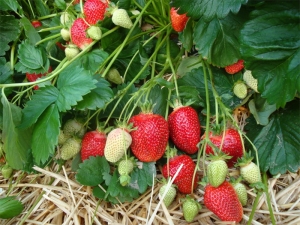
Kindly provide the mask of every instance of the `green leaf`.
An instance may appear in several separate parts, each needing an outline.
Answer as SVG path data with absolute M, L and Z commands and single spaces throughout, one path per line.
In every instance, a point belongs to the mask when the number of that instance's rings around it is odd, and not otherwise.
M 54 154 L 55 148 L 56 143 L 57 145 L 60 125 L 59 113 L 56 105 L 52 104 L 47 108 L 39 118 L 37 122 L 34 127 L 32 139 L 32 151 L 34 159 L 38 164 L 46 162 L 50 156 Z
M 96 157 L 92 156 L 88 159 L 83 161 L 79 166 L 79 168 L 76 175 L 76 179 L 80 184 L 90 186 L 94 186 L 98 185 L 104 181 L 103 175 L 104 173 L 108 173 L 110 171 L 110 167 L 105 157 L 98 156 Z
M 0 218 L 5 219 L 13 218 L 13 217 L 17 216 L 22 212 L 24 207 L 22 203 L 13 196 L 8 196 L 10 197 L 5 197 L 0 199 Z
M 88 109 L 94 110 L 104 108 L 106 104 L 113 96 L 113 92 L 111 88 L 109 87 L 110 85 L 108 81 L 107 81 L 103 78 L 101 78 L 96 84 L 96 88 L 92 90 L 91 91 L 91 92 L 84 96 L 82 101 L 78 102 L 76 108 L 81 110 Z
M 30 43 L 30 44 L 35 45 L 39 40 L 40 42 L 41 38 L 37 31 L 32 25 L 30 21 L 25 17 L 24 17 L 20 19 L 20 24 L 21 22 L 22 27 L 24 27 L 25 34 L 28 39 Z
M 300 102 L 298 99 L 287 104 L 285 109 L 280 109 L 270 117 L 270 122 L 265 126 L 257 125 L 254 119 L 250 120 L 246 127 L 247 135 L 254 144 L 258 150 L 258 157 L 261 170 L 265 172 L 269 170 L 271 174 L 275 175 L 279 173 L 284 174 L 288 171 L 293 172 L 297 172 L 300 166 L 300 150 L 299 146 L 300 140 L 300 136 L 299 129 L 300 125 L 299 114 Z M 251 148 L 250 144 L 248 148 Z
M 7 60 L 3 57 L 0 57 L 0 84 L 12 83 L 13 81 L 12 76 L 13 72 L 10 67 L 10 63 L 5 61 Z M 5 88 L 4 92 L 5 92 L 6 95 L 9 95 L 11 93 L 12 89 L 13 88 Z
M 1 6 L 0 11 L 6 11 L 11 10 L 17 12 L 17 11 L 20 7 L 17 1 L 18 0 L 0 0 L 0 4 Z
M 203 20 L 199 20 L 195 25 L 194 38 L 195 45 L 199 52 L 201 56 L 209 62 L 209 63 L 219 67 L 224 67 L 232 64 L 241 59 L 239 38 L 239 33 L 244 20 L 243 18 L 245 15 L 241 13 L 237 15 L 230 14 L 226 17 L 222 19 L 215 18 L 208 22 Z
M 42 17 L 42 16 L 46 16 L 50 14 L 50 11 L 48 5 L 42 0 L 35 0 L 34 3 L 36 7 L 37 11 L 37 14 Z
M 35 46 L 30 43 L 28 39 L 24 40 L 19 46 L 18 53 L 19 62 L 16 65 L 16 67 L 17 71 L 25 73 L 27 72 L 32 73 L 44 73 L 48 70 L 50 65 L 49 60 L 47 57 L 47 53 L 45 49 L 43 47 L 39 46 Z
M 57 87 L 59 90 L 59 94 L 57 104 L 59 111 L 64 112 L 71 109 L 71 106 L 75 105 L 82 100 L 84 95 L 88 94 L 91 90 L 95 88 L 95 81 L 88 70 L 84 70 L 83 68 L 79 67 L 67 66 L 59 76 L 57 83 Z
M 252 75 L 258 79 L 258 89 L 262 96 L 268 100 L 269 104 L 276 104 L 277 107 L 284 107 L 286 103 L 294 99 L 296 92 L 300 90 L 300 79 L 299 75 L 300 67 L 300 43 L 299 41 L 300 29 L 299 25 L 300 13 L 298 9 L 298 2 L 290 1 L 286 2 L 278 2 L 270 4 L 265 4 L 257 10 L 253 11 L 251 15 L 251 19 L 246 23 L 241 31 L 241 50 L 246 68 L 252 71 Z
M 31 133 L 32 133 L 30 129 L 21 130 L 17 127 L 21 120 L 22 113 L 21 108 L 7 101 L 6 97 L 2 97 L 3 111 L 3 118 L 5 118 L 3 121 L 3 127 L 2 138 L 4 145 L 4 149 L 6 157 L 8 164 L 13 168 L 19 170 L 23 169 L 24 165 L 26 164 L 27 156 L 27 152 L 29 151 L 31 143 Z
M 179 39 L 181 42 L 184 48 L 188 51 L 190 51 L 193 45 L 193 20 L 189 19 L 183 31 L 179 33 Z
M 82 67 L 86 70 L 90 70 L 91 72 L 91 74 L 95 74 L 99 68 L 102 63 L 107 59 L 108 55 L 108 53 L 104 51 L 99 49 L 96 49 L 92 51 L 87 53 L 75 60 L 70 66 L 78 66 L 78 65 Z
M 188 16 L 193 18 L 194 19 L 198 19 L 202 18 L 206 21 L 210 21 L 214 18 L 223 18 L 227 16 L 230 12 L 234 13 L 238 13 L 241 7 L 241 5 L 247 2 L 247 0 L 238 0 L 224 1 L 220 2 L 219 0 L 192 0 L 188 1 L 184 0 L 173 0 L 171 4 L 171 5 L 177 7 L 175 8 L 180 8 L 179 13 L 187 13 Z
M 63 0 L 55 0 L 55 4 L 59 9 L 64 10 L 66 9 L 66 2 Z
M 270 105 L 265 99 L 257 97 L 257 98 L 250 100 L 248 104 L 251 114 L 253 115 L 257 122 L 257 124 L 263 125 L 267 125 L 269 122 L 269 117 L 275 110 L 276 112 L 276 105 Z
M 0 56 L 2 56 L 4 55 L 6 51 L 10 49 L 10 47 L 8 44 L 12 41 L 16 40 L 20 33 L 20 26 L 19 21 L 12 16 L 7 16 L 1 15 L 0 18 L 0 31 L 1 29 L 0 36 Z
M 19 127 L 22 128 L 27 128 L 36 123 L 39 117 L 46 109 L 49 106 L 57 100 L 59 93 L 57 89 L 55 87 L 51 86 L 48 86 L 44 87 L 39 88 L 41 89 L 36 90 L 34 95 L 32 95 L 31 100 L 27 102 L 23 111 L 22 121 Z

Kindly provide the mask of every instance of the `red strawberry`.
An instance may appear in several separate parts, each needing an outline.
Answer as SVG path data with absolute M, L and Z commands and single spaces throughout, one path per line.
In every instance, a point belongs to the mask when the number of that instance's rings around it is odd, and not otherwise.
M 37 79 L 43 77 L 41 76 L 46 76 L 47 74 L 52 72 L 52 67 L 50 66 L 48 70 L 48 72 L 44 73 L 38 73 L 40 74 L 32 73 L 26 73 L 26 77 L 29 82 L 33 82 L 37 80 Z M 38 85 L 35 85 L 34 88 L 34 90 L 37 90 L 39 88 Z
M 176 9 L 173 6 L 170 11 L 170 13 L 171 23 L 174 30 L 178 32 L 182 32 L 185 27 L 186 24 L 189 18 L 189 17 L 186 16 L 186 14 L 178 14 Z
M 191 157 L 187 155 L 178 155 L 180 156 L 175 156 L 171 158 L 170 157 L 169 164 L 165 164 L 162 169 L 162 174 L 165 178 L 172 177 L 174 176 L 181 165 L 183 165 L 180 171 L 174 181 L 174 184 L 177 185 L 178 189 L 181 193 L 188 194 L 192 193 L 193 189 L 195 189 L 197 185 L 198 180 L 198 176 L 196 174 L 196 176 L 193 184 L 193 179 L 194 171 L 196 166 Z
M 85 16 L 85 20 L 91 25 L 92 25 L 96 24 L 99 20 L 101 21 L 103 20 L 105 15 L 106 9 L 108 6 L 108 5 L 107 1 L 97 0 L 87 0 L 84 5 L 83 11 Z
M 200 123 L 197 112 L 192 107 L 188 106 L 178 106 L 180 107 L 175 107 L 174 111 L 168 116 L 168 121 L 170 136 L 176 147 L 185 152 L 189 154 L 193 154 L 198 151 L 197 145 L 200 141 L 200 137 L 201 133 Z
M 83 18 L 77 18 L 73 23 L 70 29 L 71 39 L 73 43 L 83 50 L 84 49 L 93 41 L 92 39 L 87 37 L 86 35 L 86 31 L 89 26 L 84 20 Z
M 82 161 L 86 160 L 87 159 L 91 156 L 104 156 L 104 150 L 106 142 L 106 136 L 105 132 L 104 132 L 99 129 L 96 130 L 87 132 L 84 136 L 82 140 L 81 151 L 81 157 Z
M 242 60 L 238 60 L 237 62 L 231 65 L 229 65 L 225 67 L 225 71 L 230 74 L 234 74 L 239 72 L 240 71 L 244 68 L 244 63 L 243 65 L 244 61 Z
M 243 147 L 241 139 L 239 134 L 237 130 L 230 128 L 225 131 L 225 133 L 223 143 L 222 143 L 223 133 L 216 135 L 211 132 L 210 133 L 209 138 L 213 144 L 219 148 L 221 148 L 221 151 L 227 154 L 233 157 L 227 161 L 228 167 L 233 167 L 233 166 L 237 161 L 237 159 L 243 156 Z M 214 153 L 212 148 L 210 147 L 212 146 L 207 145 L 206 148 L 206 154 L 212 154 Z M 222 144 L 222 147 L 220 147 L 221 145 Z
M 37 28 L 42 26 L 42 23 L 38 20 L 34 20 L 30 22 L 32 23 L 30 24 L 32 24 L 34 28 Z
M 221 184 L 221 185 L 215 188 L 209 184 L 205 187 L 204 196 L 204 205 L 215 214 L 223 221 L 233 221 L 237 222 L 237 223 L 241 221 L 243 216 L 243 209 L 236 192 L 234 188 L 229 182 L 225 181 Z
M 132 123 L 134 131 L 131 131 L 132 140 L 131 149 L 133 153 L 140 161 L 145 162 L 151 162 L 156 161 L 161 158 L 164 154 L 168 143 L 169 134 L 168 125 L 167 121 L 160 115 L 149 112 L 142 112 L 139 114 L 134 116 L 129 120 L 129 124 Z

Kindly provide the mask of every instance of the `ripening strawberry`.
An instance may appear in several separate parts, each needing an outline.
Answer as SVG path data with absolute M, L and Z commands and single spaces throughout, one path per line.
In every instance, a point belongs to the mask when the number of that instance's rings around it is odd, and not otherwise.
M 229 65 L 225 67 L 225 71 L 230 74 L 234 74 L 240 72 L 244 67 L 244 61 L 242 60 L 238 60 L 237 62 L 231 65 Z
M 162 169 L 162 174 L 165 178 L 172 177 L 174 176 L 181 165 L 183 165 L 180 171 L 174 181 L 174 184 L 177 185 L 179 192 L 183 193 L 184 194 L 188 194 L 192 193 L 195 188 L 196 188 L 198 180 L 198 178 L 197 173 L 194 179 L 194 184 L 193 181 L 194 171 L 196 167 L 196 166 L 191 157 L 187 155 L 179 155 L 173 157 L 169 159 L 169 165 L 165 164 Z
M 38 20 L 34 20 L 30 22 L 32 23 L 30 24 L 32 24 L 34 28 L 37 28 L 42 26 L 42 23 Z
M 106 10 L 108 6 L 108 4 L 106 0 L 86 0 L 86 1 L 84 4 L 83 10 L 86 22 L 92 25 L 96 24 L 98 21 L 102 21 L 104 19 Z
M 63 131 L 66 136 L 69 137 L 76 136 L 82 138 L 84 135 L 86 131 L 86 128 L 85 128 L 83 123 L 78 119 L 70 119 L 66 121 L 63 127 Z
M 208 181 L 213 187 L 217 187 L 223 183 L 228 173 L 228 167 L 226 163 L 223 159 L 218 159 L 210 162 L 207 167 L 207 173 Z
M 188 195 L 183 201 L 183 203 L 182 208 L 184 217 L 187 222 L 192 222 L 197 214 L 198 214 L 200 209 L 201 209 L 201 205 L 196 200 L 192 198 Z
M 70 36 L 73 44 L 75 44 L 79 48 L 82 50 L 86 48 L 93 40 L 92 39 L 87 37 L 86 32 L 86 31 L 89 27 L 89 25 L 85 22 L 83 18 L 79 18 L 75 19 L 70 29 Z
M 80 152 L 81 146 L 81 140 L 75 137 L 72 137 L 67 140 L 66 141 L 62 146 L 60 150 L 61 150 L 61 158 L 64 160 L 68 160 L 75 156 L 76 154 Z
M 37 79 L 47 75 L 47 74 L 52 72 L 52 68 L 50 65 L 49 68 L 47 72 L 45 73 L 38 73 L 40 74 L 32 73 L 26 73 L 26 77 L 29 82 L 33 82 L 37 80 Z M 36 90 L 40 88 L 38 87 L 40 86 L 36 85 L 33 87 L 35 91 Z
M 130 135 L 126 129 L 122 128 L 119 127 L 114 129 L 108 133 L 105 147 L 104 151 L 104 155 L 107 160 L 108 161 L 114 163 L 118 161 L 125 155 L 127 150 L 131 144 L 132 143 L 132 139 Z
M 218 187 L 214 187 L 209 184 L 206 185 L 204 192 L 204 205 L 211 211 L 216 215 L 223 221 L 233 221 L 237 223 L 238 223 L 242 220 L 243 214 L 243 209 L 236 192 L 232 185 L 229 182 L 225 181 L 219 186 Z
M 175 9 L 173 6 L 170 11 L 170 13 L 171 23 L 174 30 L 178 32 L 182 32 L 184 29 L 189 18 L 186 14 L 179 14 L 177 13 L 178 9 Z
M 152 162 L 156 161 L 161 158 L 164 154 L 168 143 L 169 134 L 168 125 L 167 121 L 160 115 L 148 111 L 144 111 L 139 114 L 132 117 L 128 122 L 128 123 L 133 125 L 133 129 L 130 133 L 132 140 L 131 148 L 132 152 L 136 157 L 138 159 L 143 162 Z
M 233 166 L 237 161 L 237 159 L 243 156 L 243 147 L 241 138 L 237 130 L 230 128 L 229 128 L 225 130 L 225 133 L 223 143 L 222 143 L 223 133 L 217 134 L 210 132 L 209 137 L 210 141 L 216 146 L 221 149 L 221 151 L 230 156 L 232 156 L 232 158 L 227 161 L 227 164 L 229 168 Z M 213 150 L 211 146 L 207 145 L 206 148 L 206 154 L 214 154 Z M 221 143 L 222 144 L 222 148 L 221 145 Z
M 159 198 L 161 199 L 166 191 L 165 198 L 164 196 L 163 201 L 166 207 L 169 207 L 174 200 L 176 196 L 177 192 L 175 186 L 176 185 L 172 185 L 168 188 L 170 189 L 167 189 L 167 183 L 166 183 L 162 185 L 159 191 Z
M 83 137 L 81 147 L 81 160 L 83 161 L 87 159 L 91 156 L 104 156 L 104 150 L 106 142 L 106 133 L 103 131 L 99 129 L 95 129 L 97 130 L 90 131 L 86 133 L 85 134 Z
M 200 141 L 201 130 L 200 123 L 196 110 L 189 106 L 179 106 L 174 108 L 174 110 L 168 117 L 168 121 L 170 136 L 171 139 L 177 148 L 189 154 L 194 154 L 199 150 L 197 145 Z
M 121 9 L 117 8 L 112 11 L 112 22 L 116 25 L 125 28 L 130 29 L 133 25 L 133 24 L 126 10 L 125 9 Z

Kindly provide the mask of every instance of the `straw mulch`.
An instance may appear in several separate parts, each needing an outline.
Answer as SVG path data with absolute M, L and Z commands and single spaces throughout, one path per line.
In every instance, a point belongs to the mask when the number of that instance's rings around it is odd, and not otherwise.
M 21 200 L 25 207 L 22 213 L 19 217 L 8 220 L 0 220 L 0 224 L 6 225 L 17 224 L 27 224 L 38 225 L 43 224 L 48 225 L 65 224 L 69 225 L 90 224 L 109 224 L 113 225 L 122 224 L 134 225 L 145 224 L 152 224 L 156 225 L 167 224 L 187 224 L 183 217 L 179 199 L 184 196 L 178 194 L 176 201 L 167 209 L 158 198 L 158 191 L 161 184 L 157 183 L 138 199 L 133 202 L 113 205 L 104 201 L 100 201 L 93 196 L 89 187 L 83 186 L 76 182 L 74 172 L 71 171 L 69 163 L 62 168 L 61 173 L 57 173 L 58 166 L 42 169 L 37 167 L 33 168 L 40 173 L 34 174 L 25 174 L 19 171 L 14 174 L 11 182 L 5 180 L 0 175 L 0 198 L 8 195 L 16 195 Z M 288 173 L 276 178 L 269 178 L 269 191 L 273 209 L 276 219 L 278 225 L 282 224 L 287 225 L 300 224 L 300 171 L 297 173 Z M 203 206 L 203 187 L 199 185 L 195 193 L 194 197 L 202 204 L 203 208 L 195 219 L 192 224 L 231 224 L 222 222 L 211 212 Z M 262 195 L 255 213 L 253 224 L 271 224 L 269 213 L 264 195 Z M 244 207 L 244 216 L 241 224 L 247 224 L 253 203 L 255 198 L 254 190 L 248 189 L 249 198 L 247 206 Z M 235 175 L 238 171 L 230 170 L 231 175 Z

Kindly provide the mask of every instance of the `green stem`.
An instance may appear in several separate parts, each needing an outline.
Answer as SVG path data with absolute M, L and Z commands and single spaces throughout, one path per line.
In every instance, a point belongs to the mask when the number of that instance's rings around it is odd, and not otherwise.
M 252 210 L 250 214 L 249 219 L 247 223 L 247 225 L 251 225 L 256 209 L 259 202 L 259 200 L 263 192 L 259 191 L 256 196 L 255 200 L 252 206 Z
M 273 211 L 270 198 L 268 191 L 268 178 L 266 172 L 264 172 L 263 175 L 262 180 L 263 178 L 263 184 L 264 184 L 266 188 L 265 189 L 265 193 L 268 207 L 270 214 L 272 224 L 275 225 L 276 223 L 275 217 Z
M 55 30 L 63 28 L 63 26 L 61 25 L 57 26 L 48 28 L 44 28 L 38 31 L 40 34 L 40 32 L 44 32 L 48 31 Z
M 53 14 L 50 14 L 45 16 L 39 17 L 38 16 L 37 20 L 42 20 L 52 18 L 58 15 L 57 13 Z
M 38 46 L 38 45 L 47 41 L 53 39 L 60 37 L 62 35 L 59 33 L 57 34 L 55 34 L 46 38 L 43 39 L 36 43 L 36 46 Z

